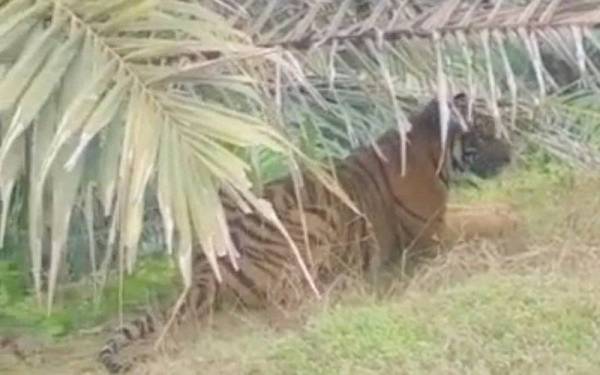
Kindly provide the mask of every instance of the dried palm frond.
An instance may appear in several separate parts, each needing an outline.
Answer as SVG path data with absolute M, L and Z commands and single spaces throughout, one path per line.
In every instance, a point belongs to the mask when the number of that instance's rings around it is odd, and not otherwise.
M 257 14 L 245 19 L 261 46 L 286 48 L 314 78 L 315 86 L 327 82 L 329 96 L 336 98 L 339 92 L 347 93 L 347 87 L 352 87 L 354 97 L 363 97 L 363 107 L 375 108 L 372 113 L 385 114 L 385 124 L 396 123 L 401 133 L 407 132 L 406 109 L 397 105 L 397 96 L 423 98 L 435 93 L 444 103 L 449 91 L 465 90 L 474 101 L 477 97 L 486 101 L 486 112 L 493 117 L 499 135 L 508 136 L 533 108 L 544 110 L 554 103 L 556 95 L 564 94 L 564 86 L 591 96 L 597 90 L 600 74 L 598 68 L 600 48 L 596 26 L 600 20 L 600 4 L 595 0 L 573 1 L 542 0 L 529 2 L 517 1 L 407 1 L 351 2 L 343 1 L 317 2 L 297 0 L 280 7 L 260 7 L 256 2 L 246 11 Z M 339 120 L 358 118 L 343 99 L 329 104 L 331 113 L 336 113 Z M 287 97 L 298 111 L 306 105 L 292 93 Z M 283 81 L 280 86 L 292 91 L 293 81 Z M 565 113 L 554 110 L 554 120 Z M 357 132 L 350 126 L 349 138 Z M 382 122 L 381 117 L 369 123 Z
M 5 218 L 16 181 L 26 172 L 29 186 L 29 235 L 34 286 L 40 303 L 42 297 L 43 249 L 46 224 L 51 228 L 51 242 L 47 305 L 51 308 L 60 261 L 63 257 L 73 209 L 78 205 L 83 192 L 93 189 L 111 223 L 106 260 L 112 260 L 113 245 L 118 244 L 120 256 L 130 272 L 136 261 L 146 192 L 150 184 L 155 184 L 167 238 L 171 239 L 176 228 L 178 253 L 185 282 L 190 283 L 189 259 L 194 241 L 200 242 L 218 277 L 216 256 L 229 256 L 235 264 L 236 251 L 230 240 L 219 197 L 220 192 L 229 191 L 243 198 L 250 206 L 281 226 L 269 205 L 252 194 L 247 176 L 248 164 L 235 151 L 240 148 L 259 147 L 286 154 L 296 152 L 276 129 L 265 123 L 261 101 L 254 86 L 262 75 L 250 73 L 257 67 L 253 60 L 270 52 L 268 48 L 254 46 L 246 34 L 229 26 L 223 18 L 208 8 L 186 1 L 40 1 L 5 2 L 0 9 L 0 58 L 3 68 L 0 84 L 0 111 L 2 118 L 0 153 L 0 183 Z M 178 84 L 169 81 L 172 77 L 191 75 L 190 83 Z M 235 98 L 235 106 L 222 105 L 222 97 Z M 180 58 L 181 53 L 191 54 L 194 60 L 186 62 Z M 216 52 L 221 58 L 211 59 Z

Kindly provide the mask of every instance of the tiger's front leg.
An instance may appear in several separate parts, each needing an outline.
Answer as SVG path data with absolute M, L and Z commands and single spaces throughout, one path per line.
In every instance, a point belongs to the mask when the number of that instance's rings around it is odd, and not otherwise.
M 475 239 L 490 238 L 502 238 L 516 233 L 521 225 L 521 220 L 514 208 L 506 204 L 497 203 L 493 204 L 453 205 L 449 204 L 445 215 L 444 224 L 439 232 L 439 239 L 442 244 L 446 246 L 451 246 L 461 241 L 467 241 Z

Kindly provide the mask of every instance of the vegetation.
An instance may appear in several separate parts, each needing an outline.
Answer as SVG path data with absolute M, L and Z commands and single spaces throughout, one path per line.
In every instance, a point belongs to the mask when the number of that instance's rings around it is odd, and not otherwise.
M 600 368 L 593 349 L 599 344 L 597 328 L 600 320 L 597 260 L 600 255 L 598 233 L 588 228 L 598 228 L 600 201 L 595 193 L 599 178 L 576 173 L 559 161 L 544 162 L 542 157 L 532 157 L 527 165 L 507 172 L 502 179 L 480 182 L 480 188 L 463 187 L 454 192 L 453 202 L 505 201 L 513 203 L 524 216 L 523 225 L 527 232 L 527 250 L 512 251 L 500 242 L 479 242 L 460 245 L 448 254 L 425 262 L 410 280 L 394 281 L 383 286 L 384 294 L 373 293 L 366 285 L 354 284 L 342 293 L 333 293 L 324 304 L 308 305 L 301 311 L 292 312 L 280 323 L 265 320 L 264 314 L 249 312 L 243 314 L 223 312 L 213 318 L 214 328 L 202 326 L 176 333 L 176 337 L 187 344 L 171 354 L 162 353 L 159 360 L 150 362 L 145 369 L 157 374 L 172 371 L 191 374 L 188 369 L 202 366 L 209 373 L 251 374 L 274 373 L 338 373 L 340 369 L 362 374 L 395 371 L 423 373 L 439 372 L 460 373 L 543 373 L 560 370 L 570 373 L 596 373 Z M 10 293 L 13 303 L 2 306 L 1 329 L 7 333 L 9 327 L 20 327 L 12 333 L 31 337 L 54 336 L 46 339 L 43 370 L 65 371 L 65 359 L 71 369 L 93 369 L 90 356 L 104 336 L 91 334 L 117 311 L 119 288 L 114 282 L 107 289 L 107 297 L 95 303 L 90 285 L 76 288 L 57 304 L 56 311 L 48 318 L 43 309 L 37 309 L 32 295 L 24 296 L 19 282 L 12 281 Z M 177 297 L 168 288 L 178 281 L 174 268 L 168 269 L 160 259 L 146 258 L 133 275 L 125 279 L 124 292 L 126 311 L 135 312 L 137 306 L 151 306 Z M 15 369 L 25 365 L 15 359 L 6 369 Z M 19 273 L 11 273 L 2 274 L 8 280 L 18 280 Z M 79 348 L 68 355 L 74 346 Z
M 52 314 L 48 315 L 45 309 L 39 307 L 29 289 L 25 287 L 21 271 L 14 262 L 5 261 L 0 264 L 1 275 L 0 280 L 0 331 L 4 335 L 26 333 L 30 335 L 56 339 L 65 335 L 75 333 L 81 330 L 91 329 L 108 320 L 119 310 L 121 303 L 126 311 L 132 311 L 136 308 L 159 304 L 164 306 L 171 302 L 177 289 L 176 276 L 172 264 L 159 257 L 145 257 L 136 271 L 126 279 L 122 291 L 116 281 L 110 281 L 99 300 L 95 295 L 91 283 L 81 283 L 67 286 Z
M 487 182 L 481 189 L 464 188 L 454 197 L 455 201 L 470 202 L 485 200 L 514 202 L 524 217 L 523 225 L 527 228 L 527 249 L 512 250 L 500 241 L 469 243 L 457 247 L 450 253 L 426 262 L 406 285 L 391 284 L 387 293 L 377 296 L 358 285 L 331 299 L 325 306 L 317 305 L 302 313 L 301 324 L 277 330 L 258 318 L 233 316 L 216 322 L 215 330 L 203 328 L 185 348 L 173 355 L 165 355 L 145 368 L 153 375 L 168 371 L 181 371 L 201 365 L 206 373 L 285 374 L 331 374 L 345 372 L 363 374 L 404 373 L 505 373 L 528 374 L 563 373 L 594 374 L 600 367 L 594 348 L 599 344 L 598 327 L 600 315 L 597 260 L 600 256 L 599 217 L 600 200 L 597 196 L 598 176 L 575 175 L 572 171 L 557 163 L 543 164 L 538 162 L 525 169 L 512 170 L 503 180 Z
M 145 207 L 153 204 L 161 217 L 167 248 L 177 253 L 185 286 L 190 282 L 189 253 L 193 237 L 198 239 L 210 260 L 215 258 L 214 244 L 223 244 L 227 228 L 223 220 L 208 220 L 200 212 L 213 212 L 222 219 L 219 192 L 234 195 L 274 221 L 269 205 L 258 199 L 265 158 L 281 160 L 287 171 L 301 165 L 319 176 L 326 185 L 344 197 L 322 165 L 391 126 L 407 131 L 406 117 L 420 99 L 433 95 L 445 100 L 451 91 L 464 90 L 478 98 L 475 106 L 491 115 L 501 133 L 516 132 L 578 166 L 589 166 L 598 161 L 598 148 L 586 145 L 594 129 L 577 126 L 597 117 L 596 95 L 598 44 L 594 25 L 599 23 L 594 0 L 564 3 L 504 1 L 500 7 L 490 7 L 488 2 L 435 2 L 420 0 L 397 4 L 342 1 L 324 4 L 295 0 L 276 7 L 274 1 L 255 1 L 243 6 L 234 1 L 148 0 L 130 1 L 14 0 L 0 2 L 0 112 L 1 120 L 0 165 L 2 212 L 0 238 L 4 238 L 18 216 L 30 253 L 25 257 L 37 303 L 51 310 L 59 281 L 68 281 L 73 259 L 89 253 L 88 272 L 102 286 L 113 266 L 132 273 L 139 253 Z M 77 233 L 85 233 L 86 244 L 72 244 Z M 180 240 L 171 242 L 175 227 Z M 96 236 L 103 239 L 102 247 L 95 243 Z
M 52 314 L 48 316 L 45 309 L 37 306 L 35 299 L 27 285 L 24 271 L 25 263 L 22 259 L 7 259 L 0 262 L 0 332 L 21 331 L 25 329 L 32 334 L 40 334 L 58 337 L 84 330 L 88 330 L 105 322 L 119 310 L 122 302 L 125 312 L 134 312 L 140 307 L 157 304 L 166 305 L 175 298 L 174 294 L 179 287 L 175 265 L 160 252 L 156 252 L 152 255 L 143 257 L 140 265 L 133 274 L 125 277 L 122 289 L 117 278 L 111 278 L 101 296 L 96 292 L 92 280 L 85 278 L 79 282 L 65 285 L 59 292 L 59 299 Z M 501 178 L 486 180 L 477 180 L 478 188 L 468 185 L 459 187 L 453 191 L 452 201 L 458 203 L 489 202 L 509 202 L 527 217 L 529 226 L 539 235 L 548 231 L 546 226 L 557 224 L 547 220 L 548 209 L 556 210 L 548 205 L 549 199 L 559 205 L 571 194 L 576 175 L 567 165 L 543 152 L 535 153 L 531 152 L 524 164 L 515 166 Z M 23 252 L 16 249 L 7 253 L 16 256 Z M 276 174 L 277 168 L 265 168 L 265 171 Z
M 176 298 L 174 285 L 189 285 L 189 254 L 192 238 L 197 238 L 210 259 L 226 232 L 218 193 L 234 195 L 268 217 L 271 209 L 258 198 L 262 183 L 302 166 L 344 198 L 324 166 L 356 145 L 367 143 L 390 126 L 406 132 L 406 117 L 422 100 L 466 90 L 475 99 L 474 107 L 497 125 L 498 133 L 514 139 L 520 161 L 506 179 L 477 182 L 481 189 L 464 186 L 453 197 L 454 202 L 509 201 L 526 217 L 528 251 L 508 254 L 503 243 L 469 243 L 424 265 L 411 280 L 404 280 L 383 299 L 360 286 L 319 306 L 308 306 L 311 318 L 299 328 L 276 331 L 230 320 L 179 354 L 149 366 L 158 374 L 202 366 L 208 373 L 337 373 L 379 373 L 393 369 L 407 372 L 598 373 L 600 365 L 591 351 L 598 345 L 597 260 L 599 256 L 597 178 L 590 176 L 600 162 L 600 108 L 597 90 L 600 73 L 599 7 L 596 0 L 566 2 L 503 0 L 497 8 L 486 1 L 345 1 L 317 2 L 306 0 L 275 1 L 109 0 L 0 0 L 0 373 L 26 366 L 22 361 L 4 363 L 8 337 L 46 337 L 52 344 L 43 371 L 79 369 L 68 353 L 79 353 L 88 339 L 97 350 L 96 337 L 90 334 L 117 313 Z M 86 366 L 93 354 L 80 353 Z M 172 241 L 173 230 L 179 230 L 179 242 Z
M 400 302 L 368 303 L 359 307 L 339 307 L 315 318 L 304 332 L 284 338 L 271 354 L 274 366 L 284 373 L 297 374 L 332 374 L 344 369 L 353 373 L 476 373 L 480 372 L 499 373 L 539 374 L 560 370 L 570 373 L 593 373 L 600 369 L 600 364 L 593 349 L 598 343 L 598 324 L 600 320 L 600 307 L 597 302 L 599 290 L 594 287 L 583 289 L 577 281 L 558 276 L 485 275 L 473 278 L 463 285 L 455 285 L 431 295 L 415 295 Z

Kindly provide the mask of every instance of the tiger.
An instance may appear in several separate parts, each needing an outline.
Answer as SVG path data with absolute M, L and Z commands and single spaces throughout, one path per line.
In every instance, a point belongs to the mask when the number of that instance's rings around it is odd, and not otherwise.
M 485 114 L 476 112 L 473 115 L 475 119 L 471 124 L 472 130 L 462 135 L 461 140 L 462 153 L 461 158 L 462 165 L 468 165 L 469 172 L 481 178 L 486 178 L 493 177 L 499 174 L 507 164 L 511 163 L 512 157 L 511 146 L 509 142 L 499 139 L 493 124 L 494 119 Z M 481 148 L 486 148 L 486 152 L 481 152 Z
M 358 209 L 359 214 L 310 173 L 302 172 L 303 186 L 298 195 L 293 179 L 289 176 L 266 184 L 262 196 L 271 203 L 277 215 L 297 247 L 310 275 L 322 291 L 340 274 L 349 269 L 362 270 L 369 279 L 405 249 L 435 246 L 438 232 L 443 228 L 449 188 L 449 177 L 452 163 L 468 168 L 469 157 L 459 153 L 462 138 L 470 136 L 466 119 L 467 96 L 461 92 L 448 101 L 450 112 L 445 143 L 442 144 L 439 102 L 434 98 L 420 111 L 408 117 L 412 128 L 406 134 L 405 164 L 401 150 L 402 137 L 397 130 L 388 130 L 376 140 L 376 146 L 361 146 L 336 163 L 334 171 L 339 184 Z M 192 263 L 193 283 L 182 307 L 176 311 L 177 323 L 185 316 L 206 317 L 223 297 L 230 296 L 247 308 L 266 308 L 270 306 L 292 307 L 302 302 L 309 290 L 307 280 L 283 235 L 271 222 L 254 213 L 243 212 L 224 195 L 223 204 L 232 241 L 240 255 L 236 269 L 226 257 L 218 260 L 222 281 L 217 280 L 209 263 L 202 251 L 194 251 Z M 123 347 L 156 331 L 157 321 L 153 314 L 147 313 L 120 327 L 107 341 L 97 358 L 110 374 L 129 371 L 133 365 L 120 360 L 119 353 Z M 499 140 L 488 139 L 486 144 L 476 144 L 478 153 L 506 151 Z M 501 158 L 504 163 L 509 158 L 503 154 Z

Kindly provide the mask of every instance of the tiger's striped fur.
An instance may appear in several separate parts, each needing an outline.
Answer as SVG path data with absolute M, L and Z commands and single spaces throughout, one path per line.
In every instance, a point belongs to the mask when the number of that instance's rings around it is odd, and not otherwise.
M 298 248 L 312 276 L 320 287 L 324 287 L 346 268 L 366 270 L 369 275 L 375 274 L 383 263 L 388 262 L 394 254 L 409 246 L 427 246 L 435 243 L 435 234 L 442 224 L 447 201 L 450 152 L 454 143 L 463 135 L 458 119 L 451 118 L 445 155 L 441 148 L 438 103 L 432 100 L 423 111 L 411 117 L 412 129 L 409 133 L 405 176 L 401 172 L 400 135 L 395 131 L 389 131 L 377 140 L 378 152 L 371 147 L 359 148 L 336 166 L 336 175 L 341 185 L 365 216 L 359 216 L 310 175 L 304 175 L 304 188 L 301 192 L 302 208 L 297 203 L 292 180 L 288 177 L 265 186 L 264 197 L 269 200 Z M 307 284 L 286 241 L 276 228 L 256 214 L 244 214 L 224 198 L 224 205 L 233 243 L 240 252 L 239 271 L 235 270 L 228 259 L 224 258 L 219 262 L 223 283 L 218 283 L 201 251 L 196 252 L 193 262 L 194 285 L 188 297 L 184 310 L 200 317 L 207 314 L 219 296 L 225 293 L 233 293 L 245 306 L 264 307 L 270 305 L 293 305 L 302 301 Z M 118 352 L 124 345 L 155 330 L 155 323 L 151 315 L 146 315 L 119 329 L 100 352 L 100 361 L 112 373 L 125 370 L 129 367 L 119 361 Z M 455 99 L 456 106 L 463 109 L 464 95 L 458 95 Z M 305 246 L 305 233 L 300 216 L 304 214 L 309 247 Z M 437 173 L 441 157 L 445 161 L 441 170 Z

